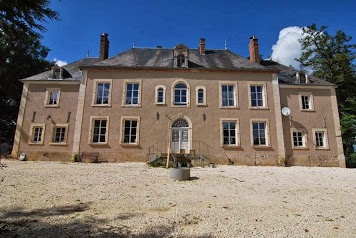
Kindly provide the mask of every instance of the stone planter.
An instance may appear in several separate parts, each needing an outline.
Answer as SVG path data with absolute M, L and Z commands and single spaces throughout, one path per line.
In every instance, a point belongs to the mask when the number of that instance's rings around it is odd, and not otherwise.
M 190 178 L 190 168 L 184 167 L 180 167 L 176 168 L 170 168 L 170 176 L 173 180 L 177 181 L 182 181 L 189 180 Z

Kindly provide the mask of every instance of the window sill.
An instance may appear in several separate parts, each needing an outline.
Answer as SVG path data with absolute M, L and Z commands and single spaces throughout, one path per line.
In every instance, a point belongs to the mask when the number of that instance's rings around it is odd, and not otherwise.
M 316 112 L 316 110 L 312 109 L 301 109 L 302 112 Z
M 197 107 L 207 107 L 207 104 L 196 104 Z
M 41 146 L 45 144 L 42 142 L 28 142 L 28 145 L 41 145 Z
M 106 142 L 97 143 L 91 142 L 87 144 L 90 144 L 88 145 L 95 146 L 106 146 L 109 144 Z
M 267 110 L 270 108 L 268 107 L 254 107 L 250 106 L 249 109 L 252 110 Z
M 139 145 L 139 143 L 137 143 L 133 144 L 120 142 L 120 145 L 124 147 L 138 147 Z
M 60 142 L 62 143 L 56 142 L 50 142 L 49 145 L 56 146 L 67 146 L 67 142 Z
M 309 148 L 307 147 L 292 147 L 293 150 L 309 150 Z
M 46 103 L 45 107 L 48 108 L 59 108 L 59 104 L 53 105 L 47 105 Z
M 132 105 L 126 104 L 122 105 L 120 105 L 124 108 L 139 108 L 142 106 L 139 104 Z
M 221 106 L 218 108 L 223 109 L 241 109 L 237 106 Z
M 157 103 L 156 101 L 155 105 L 158 106 L 166 106 L 166 103 Z
M 221 145 L 222 148 L 226 148 L 227 149 L 231 148 L 238 149 L 236 148 L 241 148 L 241 146 L 239 145 Z
M 188 108 L 191 106 L 187 105 L 171 105 L 172 108 Z
M 252 145 L 252 148 L 271 148 L 271 146 L 269 145 Z
M 95 107 L 111 107 L 111 104 L 93 104 L 90 106 Z
M 329 147 L 315 147 L 315 150 L 329 150 Z

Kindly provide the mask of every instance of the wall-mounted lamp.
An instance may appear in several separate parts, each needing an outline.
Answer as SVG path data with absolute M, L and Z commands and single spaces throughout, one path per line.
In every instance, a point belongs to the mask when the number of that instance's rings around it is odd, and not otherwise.
M 47 117 L 47 120 L 51 119 L 51 116 L 49 114 Z
M 158 111 L 156 114 L 156 120 L 158 121 L 160 119 L 160 115 Z
M 203 113 L 203 121 L 206 121 L 206 115 L 207 114 Z
M 33 111 L 32 122 L 32 123 L 35 122 L 36 111 Z

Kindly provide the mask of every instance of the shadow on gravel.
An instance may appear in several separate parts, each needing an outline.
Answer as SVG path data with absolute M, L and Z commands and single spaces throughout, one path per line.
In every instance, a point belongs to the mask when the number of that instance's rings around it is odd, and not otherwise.
M 20 207 L 9 210 L 0 211 L 0 237 L 4 238 L 41 237 L 48 237 L 52 238 L 61 237 L 93 237 L 97 238 L 112 237 L 118 237 L 116 238 L 127 237 L 143 238 L 150 237 L 154 238 L 173 237 L 180 237 L 172 234 L 174 234 L 175 226 L 157 226 L 138 234 L 132 232 L 130 227 L 119 224 L 114 226 L 110 224 L 109 220 L 79 214 L 89 209 L 90 203 L 81 203 L 77 205 L 60 206 L 46 209 L 26 210 Z M 116 217 L 123 220 L 128 219 L 138 214 L 124 214 Z M 209 235 L 202 235 L 200 236 L 189 236 L 192 238 L 214 237 Z M 55 220 L 55 222 L 47 222 L 48 219 Z

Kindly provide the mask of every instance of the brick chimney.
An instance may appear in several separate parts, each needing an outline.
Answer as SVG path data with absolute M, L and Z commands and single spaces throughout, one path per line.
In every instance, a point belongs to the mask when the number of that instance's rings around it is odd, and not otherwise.
M 259 53 L 258 40 L 255 36 L 251 36 L 253 37 L 250 37 L 249 48 L 250 57 L 250 61 L 260 64 L 260 58 Z
M 100 54 L 99 58 L 100 60 L 104 60 L 108 58 L 109 49 L 109 45 L 108 34 L 104 33 L 101 35 L 100 44 Z
M 205 55 L 205 38 L 201 38 L 200 41 L 199 47 L 199 51 L 201 55 Z

